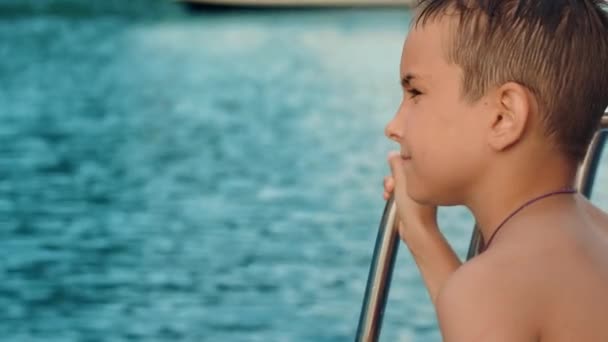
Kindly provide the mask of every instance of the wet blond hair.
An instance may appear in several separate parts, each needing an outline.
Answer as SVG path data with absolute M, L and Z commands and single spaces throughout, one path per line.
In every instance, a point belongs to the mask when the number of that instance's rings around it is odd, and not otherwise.
M 605 2 L 597 0 L 419 0 L 418 9 L 413 25 L 423 25 L 428 21 L 448 15 L 456 18 L 456 26 L 445 52 L 448 62 L 459 66 L 463 69 L 462 96 L 471 101 L 479 100 L 490 88 L 509 82 L 515 82 L 524 86 L 534 94 L 538 103 L 546 135 L 552 138 L 557 147 L 570 159 L 577 162 L 581 160 L 608 104 L 608 19 Z

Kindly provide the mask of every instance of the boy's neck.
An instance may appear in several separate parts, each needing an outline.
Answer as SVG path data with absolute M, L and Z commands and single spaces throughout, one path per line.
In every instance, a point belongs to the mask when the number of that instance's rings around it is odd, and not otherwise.
M 473 214 L 484 240 L 487 241 L 504 219 L 527 202 L 539 196 L 555 191 L 573 188 L 577 169 L 576 165 L 564 158 L 554 156 L 546 158 L 526 159 L 522 162 L 505 161 L 504 166 L 498 165 L 486 174 L 491 175 L 486 181 L 481 181 L 474 195 L 466 204 Z M 526 214 L 522 212 L 517 214 L 518 217 Z

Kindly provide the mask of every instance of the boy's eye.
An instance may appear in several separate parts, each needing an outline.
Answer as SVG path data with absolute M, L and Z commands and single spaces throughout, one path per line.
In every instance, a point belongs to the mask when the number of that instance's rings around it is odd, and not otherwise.
M 420 91 L 414 88 L 405 88 L 406 92 L 410 95 L 410 98 L 414 98 L 422 94 Z

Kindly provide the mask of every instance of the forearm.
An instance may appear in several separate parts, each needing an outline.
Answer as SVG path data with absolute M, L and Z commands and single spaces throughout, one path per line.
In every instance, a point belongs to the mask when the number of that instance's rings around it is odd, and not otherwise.
M 428 229 L 416 229 L 412 226 L 410 230 L 406 228 L 408 232 L 404 239 L 407 246 L 413 256 L 423 278 L 425 284 L 429 292 L 433 304 L 435 304 L 439 291 L 451 274 L 463 264 L 438 228 Z

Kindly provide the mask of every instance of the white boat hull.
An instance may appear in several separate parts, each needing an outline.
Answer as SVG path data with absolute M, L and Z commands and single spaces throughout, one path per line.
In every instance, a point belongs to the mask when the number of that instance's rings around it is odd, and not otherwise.
M 176 0 L 179 2 L 195 5 L 222 7 L 236 7 L 259 8 L 269 7 L 278 8 L 295 8 L 318 7 L 410 7 L 414 5 L 417 0 L 327 0 Z

